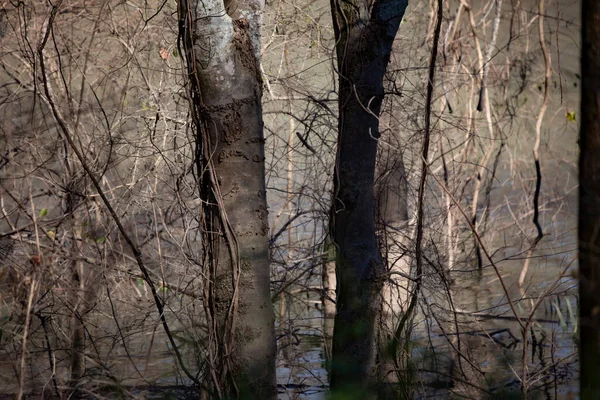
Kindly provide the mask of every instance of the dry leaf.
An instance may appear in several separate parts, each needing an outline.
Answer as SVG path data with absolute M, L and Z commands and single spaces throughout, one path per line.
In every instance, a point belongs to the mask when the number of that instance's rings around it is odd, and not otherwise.
M 161 48 L 159 52 L 160 55 L 163 60 L 167 60 L 169 57 L 169 53 L 166 48 Z

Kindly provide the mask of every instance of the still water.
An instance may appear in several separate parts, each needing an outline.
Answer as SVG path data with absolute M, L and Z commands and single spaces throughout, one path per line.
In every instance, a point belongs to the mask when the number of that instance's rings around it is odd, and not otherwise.
M 446 107 L 436 115 L 436 126 L 442 127 L 447 146 L 460 148 L 469 129 L 469 114 L 477 118 L 475 131 L 482 139 L 470 149 L 476 157 L 466 168 L 457 157 L 449 169 L 456 172 L 476 165 L 490 151 L 495 156 L 501 146 L 497 162 L 484 165 L 483 174 L 495 170 L 486 200 L 477 204 L 483 243 L 491 255 L 493 264 L 483 257 L 482 269 L 478 269 L 467 227 L 456 239 L 456 264 L 446 277 L 451 286 L 443 288 L 434 267 L 425 278 L 419 309 L 414 321 L 410 355 L 412 368 L 418 372 L 412 388 L 416 398 L 482 398 L 493 395 L 520 397 L 522 376 L 526 373 L 529 393 L 536 398 L 576 398 L 578 389 L 577 325 L 576 238 L 577 192 L 577 120 L 568 117 L 579 108 L 579 1 L 545 1 L 545 41 L 551 57 L 552 74 L 548 106 L 542 122 L 540 156 L 542 171 L 540 221 L 545 235 L 532 253 L 525 274 L 524 268 L 535 233 L 532 221 L 535 174 L 532 155 L 544 79 L 543 62 L 538 33 L 538 0 L 516 2 L 502 1 L 499 29 L 488 72 L 495 79 L 490 94 L 493 106 L 491 116 L 495 138 L 490 137 L 484 113 L 475 112 L 478 96 L 472 86 L 459 86 L 477 63 L 476 51 L 465 51 L 457 66 L 439 65 L 436 106 L 444 94 L 453 111 Z M 327 391 L 325 324 L 320 307 L 319 278 L 302 279 L 295 292 L 279 299 L 278 331 L 281 335 L 278 370 L 281 399 L 325 399 Z M 398 64 L 394 77 L 405 95 L 398 108 L 398 119 L 409 121 L 421 111 L 413 104 L 424 102 L 423 73 L 426 69 L 428 46 L 422 41 L 433 14 L 427 2 L 411 2 L 398 36 L 396 52 L 390 68 Z M 299 193 L 312 181 L 311 155 L 300 143 L 290 142 L 285 133 L 290 129 L 302 130 L 287 119 L 266 116 L 272 125 L 271 145 L 294 148 L 293 191 Z M 273 158 L 274 168 L 270 175 L 270 209 L 293 214 L 321 206 L 309 194 L 292 199 L 294 207 L 286 208 L 290 198 L 280 194 L 289 189 L 290 167 L 286 177 L 286 154 Z M 415 196 L 419 147 L 418 124 L 381 122 L 410 144 L 400 147 L 408 171 L 409 195 Z M 476 30 L 483 54 L 492 38 L 496 2 L 473 2 L 473 27 L 463 19 L 459 32 Z M 305 74 L 322 77 L 321 96 L 328 99 L 327 68 L 331 66 L 292 48 L 288 51 L 298 80 Z M 321 235 L 324 222 L 299 217 L 292 236 L 281 239 L 302 248 L 302 242 Z M 438 213 L 445 203 L 439 187 L 429 179 L 428 210 Z M 426 245 L 431 257 L 442 257 L 445 235 L 431 231 L 431 242 Z M 475 178 L 455 194 L 463 208 L 470 211 Z M 459 2 L 445 9 L 442 37 L 452 31 Z M 279 67 L 281 58 L 271 65 L 267 57 L 265 64 L 274 77 L 284 75 Z M 440 171 L 440 151 L 433 151 L 432 170 Z M 313 3 L 311 13 L 328 18 L 324 9 Z M 281 224 L 279 213 L 272 213 L 272 227 Z M 464 217 L 454 208 L 455 227 Z M 474 46 L 472 39 L 462 42 L 458 46 Z M 522 321 L 517 321 L 510 302 Z M 304 111 L 299 101 L 293 105 Z M 415 213 L 413 202 L 408 212 Z M 449 49 L 444 57 L 452 58 Z M 286 260 L 285 250 L 279 259 Z M 503 79 L 509 83 L 503 90 Z

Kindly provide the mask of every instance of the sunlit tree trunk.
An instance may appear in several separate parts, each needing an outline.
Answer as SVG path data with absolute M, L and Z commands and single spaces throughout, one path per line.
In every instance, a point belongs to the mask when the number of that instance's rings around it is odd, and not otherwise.
M 339 77 L 339 117 L 338 148 L 334 178 L 334 194 L 331 218 L 332 236 L 337 248 L 337 306 L 333 342 L 333 358 L 331 368 L 331 391 L 353 391 L 355 395 L 362 390 L 369 390 L 376 377 L 374 342 L 376 317 L 380 309 L 380 295 L 385 277 L 385 270 L 375 236 L 374 174 L 379 132 L 379 115 L 384 94 L 383 79 L 389 60 L 394 39 L 407 5 L 407 0 L 331 0 L 332 15 L 336 39 L 337 61 Z
M 259 63 L 260 27 L 263 3 L 259 0 L 234 1 L 212 0 L 193 0 L 193 10 L 179 10 L 185 19 L 184 44 L 188 61 L 192 105 L 197 129 L 197 168 L 201 195 L 206 202 L 203 207 L 206 271 L 204 298 L 210 333 L 208 348 L 213 365 L 209 365 L 208 380 L 216 393 L 226 398 L 271 399 L 276 398 L 274 312 L 270 297 L 270 282 L 268 252 L 268 215 L 266 201 L 264 139 L 261 101 L 262 85 Z
M 380 157 L 375 185 L 375 213 L 376 233 L 384 262 L 386 275 L 381 295 L 381 308 L 376 326 L 377 334 L 376 349 L 377 353 L 377 375 L 380 382 L 380 397 L 391 398 L 397 398 L 398 371 L 399 361 L 396 347 L 393 343 L 399 342 L 400 338 L 394 339 L 398 334 L 397 329 L 403 316 L 407 311 L 409 300 L 410 280 L 406 278 L 410 275 L 410 258 L 407 253 L 408 237 L 407 181 L 402 156 L 396 151 L 388 148 Z
M 335 249 L 329 239 L 326 242 L 322 266 L 322 282 L 323 328 L 326 367 L 329 374 L 331 372 L 332 348 L 332 343 L 336 310 L 336 288 L 337 284 L 336 277 L 335 254 Z
M 579 251 L 580 279 L 580 313 L 581 335 L 580 347 L 581 367 L 581 399 L 597 399 L 600 395 L 600 228 L 600 54 L 600 2 L 593 0 L 584 0 L 582 18 L 583 25 L 582 50 L 582 79 L 580 157 Z

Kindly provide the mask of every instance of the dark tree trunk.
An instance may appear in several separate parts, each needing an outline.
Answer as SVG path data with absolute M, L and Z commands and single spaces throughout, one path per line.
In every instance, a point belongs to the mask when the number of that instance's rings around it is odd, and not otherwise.
M 581 399 L 600 399 L 600 3 L 596 0 L 583 0 L 582 19 L 583 24 L 582 51 L 582 81 L 580 155 L 579 253 L 580 277 L 580 314 L 581 336 L 580 341 Z
M 380 294 L 385 278 L 385 270 L 375 236 L 374 178 L 379 128 L 378 119 L 384 94 L 383 79 L 389 60 L 393 42 L 407 4 L 407 0 L 370 1 L 366 0 L 331 0 L 339 74 L 339 117 L 338 148 L 334 180 L 334 195 L 331 220 L 332 235 L 337 249 L 337 306 L 333 342 L 333 358 L 331 368 L 331 387 L 333 391 L 353 390 L 356 395 L 362 390 L 369 390 L 376 375 L 374 344 L 375 334 L 375 323 L 380 307 Z

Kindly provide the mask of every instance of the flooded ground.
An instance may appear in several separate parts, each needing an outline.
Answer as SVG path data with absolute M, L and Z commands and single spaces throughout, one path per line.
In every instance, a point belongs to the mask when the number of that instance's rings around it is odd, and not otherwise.
M 488 74 L 491 103 L 491 133 L 485 111 L 477 111 L 480 65 L 475 36 L 484 57 L 492 40 L 496 1 L 473 1 L 473 27 L 466 9 L 461 10 L 460 28 L 456 28 L 460 1 L 446 2 L 442 28 L 443 54 L 438 64 L 431 165 L 426 210 L 426 271 L 406 355 L 407 384 L 414 398 L 519 398 L 524 375 L 531 398 L 574 398 L 578 396 L 576 242 L 579 81 L 579 1 L 546 0 L 545 33 L 552 60 L 549 99 L 541 130 L 540 160 L 543 173 L 539 212 L 544 236 L 528 258 L 536 233 L 532 222 L 535 175 L 532 152 L 543 91 L 543 58 L 538 41 L 537 0 L 503 0 L 497 42 L 492 48 Z M 325 243 L 327 229 L 337 125 L 330 4 L 326 0 L 268 2 L 263 35 L 264 103 L 272 248 L 272 286 L 278 342 L 277 375 L 280 399 L 325 399 L 328 392 L 327 366 L 332 320 L 324 318 L 322 303 L 322 268 L 329 251 Z M 107 116 L 95 116 L 83 124 L 101 142 L 106 117 L 115 140 L 117 169 L 108 172 L 105 184 L 114 196 L 125 198 L 117 211 L 132 218 L 126 223 L 143 247 L 168 308 L 167 315 L 187 364 L 196 367 L 204 354 L 202 307 L 197 237 L 185 237 L 195 226 L 179 216 L 169 178 L 185 176 L 190 150 L 186 128 L 187 102 L 173 99 L 172 91 L 181 90 L 172 3 L 166 4 L 162 23 L 138 19 L 155 13 L 127 2 L 121 4 L 128 20 L 114 10 L 111 36 L 123 26 L 122 36 L 97 39 L 113 45 L 97 47 L 110 68 L 95 60 Z M 91 248 L 85 254 L 97 275 L 93 285 L 98 302 L 85 315 L 87 345 L 84 381 L 86 394 L 160 399 L 195 398 L 162 330 L 146 286 L 132 269 L 132 257 L 112 232 L 92 227 L 98 208 L 94 198 L 86 208 L 83 241 Z M 428 54 L 432 38 L 430 1 L 411 1 L 390 67 L 390 92 L 387 97 L 380 146 L 403 156 L 408 174 L 410 223 L 405 236 L 414 238 L 416 185 L 418 181 Z M 64 285 L 66 264 L 79 258 L 60 253 L 66 261 L 47 273 L 49 282 L 32 318 L 27 369 L 30 393 L 50 397 L 69 379 L 70 287 Z M 11 399 L 18 388 L 17 366 L 27 283 L 20 282 L 15 293 L 2 293 L 0 324 L 0 395 Z M 44 106 L 36 105 L 44 134 L 26 144 L 36 160 L 46 157 L 45 146 L 55 143 L 55 127 Z M 468 225 L 477 191 L 476 211 L 482 242 L 491 257 L 478 264 L 473 235 Z M 52 204 L 36 210 L 39 218 L 57 218 L 46 231 L 56 233 L 66 217 L 54 213 L 64 200 L 56 196 Z M 19 165 L 33 175 L 35 184 L 50 191 L 55 165 L 37 175 L 38 164 Z M 26 111 L 33 107 L 25 84 L 8 97 Z M 133 56 L 126 49 L 137 37 L 140 41 L 136 70 L 114 67 L 128 64 Z M 18 243 L 32 253 L 39 237 L 21 235 Z M 192 188 L 184 200 L 187 212 L 198 207 Z M 34 115 L 24 111 L 14 118 L 9 118 L 17 127 Z M 440 182 L 455 196 L 456 204 L 449 200 Z M 45 199 L 44 194 L 25 193 L 25 198 Z M 165 109 L 173 112 L 166 118 L 156 116 Z M 99 111 L 92 94 L 89 109 Z M 529 258 L 522 286 L 518 283 Z M 15 193 L 27 185 L 16 182 Z M 29 261 L 29 252 L 17 255 Z
M 543 57 L 538 38 L 538 1 L 502 2 L 499 29 L 489 69 L 495 80 L 490 92 L 492 133 L 488 129 L 485 112 L 476 111 L 478 92 L 469 83 L 468 73 L 478 68 L 476 52 L 463 51 L 461 60 L 442 61 L 437 72 L 437 106 L 446 92 L 444 109 L 436 112 L 435 126 L 444 133 L 435 139 L 432 168 L 439 180 L 429 179 L 428 206 L 430 230 L 427 246 L 429 268 L 425 280 L 411 338 L 410 366 L 416 374 L 411 384 L 415 398 L 475 398 L 521 396 L 521 381 L 526 375 L 528 392 L 535 398 L 576 398 L 578 393 L 576 247 L 578 120 L 572 116 L 579 110 L 579 2 L 545 1 L 544 37 L 552 60 L 548 106 L 542 121 L 540 155 L 542 178 L 539 217 L 544 237 L 529 255 L 536 233 L 532 222 L 535 173 L 532 152 L 543 91 Z M 320 298 L 318 291 L 306 288 L 320 285 L 319 279 L 302 279 L 295 289 L 304 294 L 289 296 L 278 321 L 278 330 L 285 339 L 285 351 L 279 353 L 278 372 L 281 399 L 325 399 L 327 383 L 325 369 L 327 354 L 324 320 L 317 306 Z M 397 151 L 402 153 L 409 175 L 409 189 L 414 198 L 419 160 L 419 122 L 413 120 L 424 98 L 423 81 L 428 48 L 424 38 L 432 13 L 428 2 L 411 2 L 400 31 L 396 51 L 390 67 L 403 95 L 396 107 L 398 115 L 383 122 L 384 134 L 400 134 Z M 290 168 L 285 153 L 272 161 L 276 167 L 271 174 L 271 208 L 293 216 L 304 210 L 316 210 L 326 215 L 327 209 L 310 197 L 328 196 L 326 190 L 315 194 L 305 187 L 311 179 L 311 155 L 297 140 L 290 143 L 283 131 L 307 129 L 301 124 L 289 125 L 287 117 L 268 119 L 276 128 L 270 138 L 277 143 L 287 143 L 299 163 Z M 462 226 L 464 230 L 450 240 L 445 232 L 448 219 L 435 219 L 444 212 L 444 194 L 438 183 L 443 181 L 440 144 L 457 150 L 445 155 L 449 170 L 468 183 L 447 183 L 461 204 L 453 206 L 453 227 Z M 456 209 L 460 206 L 469 216 L 478 174 L 483 174 L 482 193 L 477 206 L 481 239 L 493 262 L 484 257 L 479 269 L 465 217 Z M 492 39 L 496 2 L 473 2 L 473 20 L 483 54 Z M 291 239 L 284 237 L 281 242 L 303 248 L 306 236 L 318 244 L 324 224 L 300 215 Z M 292 70 L 294 79 L 301 80 L 303 74 L 327 77 L 327 64 L 303 60 L 303 67 Z M 477 157 L 466 163 L 457 155 L 471 134 L 480 135 L 470 151 Z M 442 37 L 452 31 L 458 7 L 456 3 L 445 10 Z M 447 265 L 447 242 L 452 243 L 456 252 L 452 270 L 440 275 L 439 266 Z M 315 24 L 317 31 L 328 16 L 313 3 L 312 15 L 320 15 Z M 475 46 L 472 39 L 457 44 L 447 43 L 446 60 L 452 59 L 452 46 Z M 331 86 L 325 84 L 316 90 L 326 103 Z M 330 138 L 334 130 L 321 124 L 321 137 Z M 285 68 L 267 69 L 284 81 Z M 291 188 L 293 208 L 285 209 L 290 199 L 281 194 Z M 310 131 L 309 144 L 320 146 L 315 132 Z M 300 109 L 300 115 L 310 108 L 298 100 L 293 106 Z M 278 212 L 270 221 L 275 228 L 281 219 Z M 383 141 L 382 146 L 398 143 L 398 139 Z M 457 175 L 471 167 L 472 175 Z M 317 336 L 304 336 L 306 331 L 318 332 Z M 471 29 L 463 19 L 461 29 Z M 477 162 L 486 161 L 478 173 Z M 285 250 L 278 259 L 287 260 Z M 412 201 L 409 212 L 414 213 L 415 205 Z

